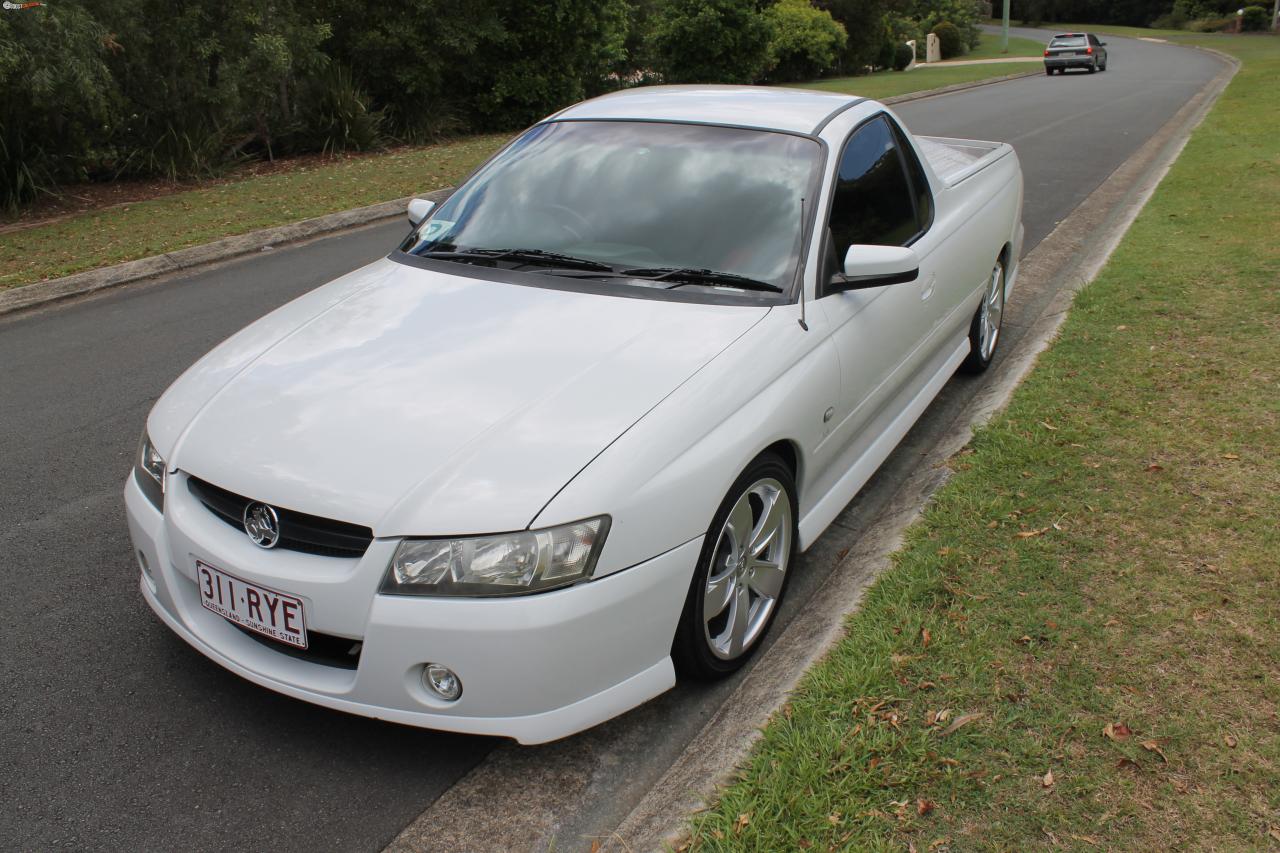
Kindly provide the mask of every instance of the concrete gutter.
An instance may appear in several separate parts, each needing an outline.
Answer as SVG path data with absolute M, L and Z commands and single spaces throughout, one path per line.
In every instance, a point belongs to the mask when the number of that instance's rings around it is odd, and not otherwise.
M 385 202 L 313 218 L 290 224 L 257 230 L 197 246 L 0 291 L 0 316 L 86 295 L 145 280 L 186 272 L 260 251 L 353 229 L 404 215 L 410 196 Z M 884 99 L 883 103 L 892 105 L 1002 82 L 1030 74 L 1016 74 L 955 85 Z M 452 187 L 421 194 L 423 198 L 441 201 L 452 192 Z

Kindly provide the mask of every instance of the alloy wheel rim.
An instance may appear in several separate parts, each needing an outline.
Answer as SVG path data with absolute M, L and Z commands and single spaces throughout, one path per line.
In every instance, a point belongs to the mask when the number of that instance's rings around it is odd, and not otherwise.
M 988 288 L 984 296 L 980 317 L 980 352 L 984 361 L 990 360 L 994 352 L 1000 331 L 1004 308 L 1003 266 L 997 263 L 992 273 Z
M 790 498 L 779 481 L 766 477 L 746 489 L 735 503 L 718 535 L 704 592 L 702 617 L 706 642 L 712 653 L 721 660 L 737 659 L 759 639 L 779 599 L 789 562 L 793 524 Z

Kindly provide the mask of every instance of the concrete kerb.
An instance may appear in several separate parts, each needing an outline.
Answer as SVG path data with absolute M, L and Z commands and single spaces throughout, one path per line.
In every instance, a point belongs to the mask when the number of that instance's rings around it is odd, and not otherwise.
M 287 245 L 405 215 L 408 201 L 407 197 L 278 226 L 258 230 L 171 252 L 10 289 L 0 292 L 0 316 L 153 278 L 200 268 L 278 246 Z M 439 200 L 448 196 L 449 189 L 422 194 L 424 198 Z
M 291 244 L 360 227 L 404 215 L 410 196 L 385 202 L 317 217 L 290 224 L 257 230 L 193 247 L 78 273 L 68 276 L 0 291 L 0 316 L 94 293 L 107 289 L 187 271 L 233 259 L 269 248 Z M 884 103 L 892 105 L 1003 82 L 1030 74 L 1016 74 L 883 99 Z M 452 187 L 421 194 L 423 198 L 439 201 L 447 197 Z
M 856 542 L 847 543 L 850 550 L 814 598 L 804 620 L 793 620 L 679 759 L 612 834 L 618 849 L 647 850 L 679 845 L 686 817 L 715 795 L 752 751 L 768 719 L 782 707 L 806 670 L 825 656 L 843 635 L 843 619 L 857 608 L 864 591 L 889 564 L 890 555 L 897 550 L 907 527 L 918 518 L 931 495 L 946 481 L 946 461 L 968 443 L 973 431 L 1004 406 L 1040 356 L 1056 337 L 1076 294 L 1096 277 L 1241 64 L 1233 57 L 1211 50 L 1230 63 L 1022 261 L 1020 290 L 1038 283 L 1056 294 L 1030 325 L 1016 357 L 997 363 L 997 374 L 984 393 L 975 397 L 899 490 L 884 518 Z

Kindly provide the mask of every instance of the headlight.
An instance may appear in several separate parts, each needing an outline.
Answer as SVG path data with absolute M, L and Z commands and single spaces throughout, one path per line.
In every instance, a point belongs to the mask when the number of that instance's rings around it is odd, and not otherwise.
M 406 539 L 398 547 L 382 587 L 383 593 L 434 596 L 493 596 L 516 595 L 562 587 L 590 577 L 609 528 L 609 517 L 603 516 L 552 528 L 490 536 L 449 539 Z
M 139 445 L 135 468 L 135 479 L 145 495 L 157 509 L 163 512 L 163 498 L 165 482 L 166 463 L 151 443 L 145 429 Z

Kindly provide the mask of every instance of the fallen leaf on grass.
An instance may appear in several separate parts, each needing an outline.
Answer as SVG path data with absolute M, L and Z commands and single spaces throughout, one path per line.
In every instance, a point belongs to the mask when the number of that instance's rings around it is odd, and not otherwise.
M 955 719 L 953 723 L 941 732 L 941 736 L 945 737 L 952 734 L 961 728 L 983 717 L 985 713 L 979 712 L 978 712 L 963 715 Z
M 1227 733 L 1224 737 L 1224 741 L 1227 746 L 1232 749 L 1236 748 L 1238 744 L 1238 740 L 1232 733 Z
M 1236 460 L 1240 459 L 1239 455 L 1232 453 L 1222 454 L 1222 458 L 1228 460 Z
M 921 634 L 921 643 L 923 648 L 927 648 L 931 641 L 931 633 L 928 628 L 923 628 Z
M 919 816 L 923 816 L 927 815 L 935 809 L 936 805 L 934 802 L 928 799 L 921 798 L 917 800 L 917 812 Z
M 751 817 L 751 813 L 749 812 L 739 814 L 734 827 L 735 834 L 738 833 L 749 824 Z
M 1130 736 L 1133 732 L 1126 724 L 1122 723 L 1108 723 L 1104 728 L 1102 734 L 1110 740 L 1117 741 L 1122 740 Z
M 1094 846 L 1100 845 L 1101 843 L 1096 837 L 1072 834 L 1068 837 Z
M 834 826 L 839 824 L 841 819 L 841 815 L 837 812 L 829 815 L 827 819 L 830 824 Z
M 1042 535 L 1048 531 L 1050 527 L 1047 526 L 1036 530 L 1026 531 L 1021 531 L 1017 533 L 1017 538 L 1030 538 Z
M 1146 471 L 1151 472 L 1159 472 L 1164 470 L 1163 466 L 1156 463 L 1151 463 L 1146 467 Z
M 1140 770 L 1141 768 L 1137 762 L 1129 758 L 1125 757 L 1117 761 L 1116 768 L 1119 769 L 1127 769 Z
M 987 525 L 987 529 L 995 529 L 999 527 L 999 520 L 991 520 Z
M 1052 425 L 1046 421 L 1042 421 L 1038 424 L 1049 431 L 1057 431 L 1058 428 Z
M 1165 764 L 1169 763 L 1167 757 L 1161 749 L 1159 742 L 1155 740 L 1141 741 L 1141 747 L 1148 751 L 1153 752 L 1159 756 Z
M 1042 787 L 1046 789 L 1052 788 L 1055 784 L 1055 779 L 1052 770 L 1050 770 L 1042 777 L 1041 781 Z
M 1272 827 L 1269 830 L 1269 836 L 1275 840 L 1280 842 L 1280 828 Z
M 599 839 L 592 839 L 591 843 L 590 848 L 591 853 L 598 853 L 601 849 L 601 844 Z

